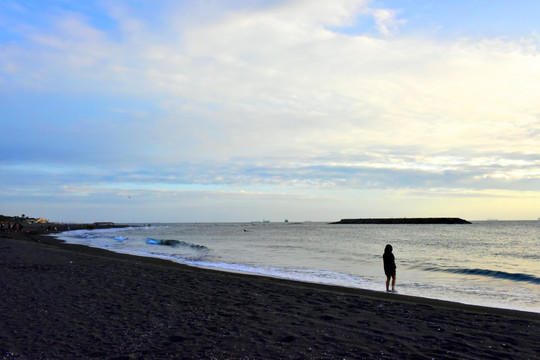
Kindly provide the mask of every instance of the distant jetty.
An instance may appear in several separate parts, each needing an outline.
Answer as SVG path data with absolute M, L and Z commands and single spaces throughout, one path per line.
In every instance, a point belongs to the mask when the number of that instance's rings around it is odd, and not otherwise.
M 355 219 L 343 219 L 337 222 L 333 222 L 330 224 L 472 224 L 468 221 L 460 218 L 359 218 Z

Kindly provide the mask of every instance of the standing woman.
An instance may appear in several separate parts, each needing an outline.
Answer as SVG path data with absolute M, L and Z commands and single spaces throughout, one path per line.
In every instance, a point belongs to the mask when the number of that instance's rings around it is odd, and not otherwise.
M 387 277 L 386 284 L 386 291 L 389 292 L 390 277 L 392 280 L 392 286 L 391 291 L 394 292 L 395 290 L 396 275 L 396 271 L 395 258 L 392 252 L 393 248 L 390 244 L 387 244 L 385 248 L 383 256 L 384 270 Z

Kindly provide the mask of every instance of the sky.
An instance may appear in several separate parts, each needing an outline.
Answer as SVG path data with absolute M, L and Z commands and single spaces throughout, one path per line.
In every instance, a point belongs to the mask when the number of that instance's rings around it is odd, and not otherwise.
M 205 1 L 139 0 L 0 0 L 0 214 L 45 217 L 52 221 L 179 222 L 290 221 L 336 221 L 342 218 L 377 217 L 459 217 L 471 220 L 535 220 L 540 217 L 540 43 L 540 1 L 466 0 L 442 1 L 414 0 L 274 0 L 209 0 Z

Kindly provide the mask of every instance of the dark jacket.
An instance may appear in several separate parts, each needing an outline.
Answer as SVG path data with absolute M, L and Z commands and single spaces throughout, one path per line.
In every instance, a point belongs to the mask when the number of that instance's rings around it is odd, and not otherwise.
M 389 276 L 395 276 L 396 272 L 396 267 L 394 254 L 390 252 L 385 252 L 383 255 L 384 270 L 386 275 Z

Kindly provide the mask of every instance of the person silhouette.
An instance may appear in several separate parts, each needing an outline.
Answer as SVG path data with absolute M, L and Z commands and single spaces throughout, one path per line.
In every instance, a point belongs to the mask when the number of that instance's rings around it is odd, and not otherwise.
M 390 292 L 395 292 L 396 273 L 396 269 L 395 258 L 392 252 L 394 250 L 390 244 L 387 244 L 384 251 L 383 258 L 384 271 L 387 278 L 386 283 L 386 292 L 392 291 Z M 389 290 L 390 280 L 392 277 L 391 290 Z

